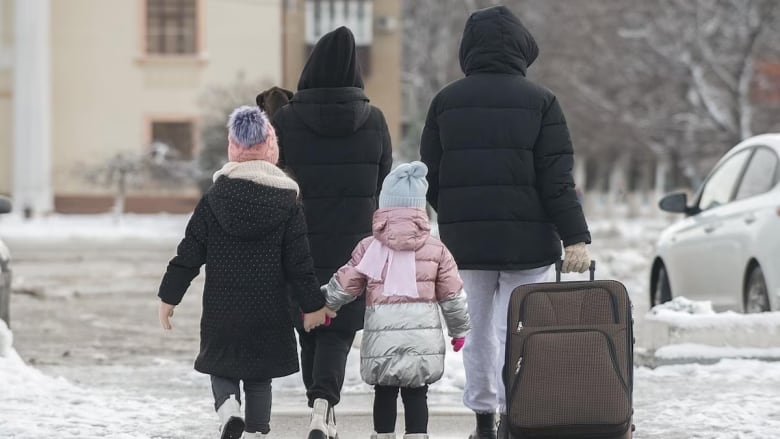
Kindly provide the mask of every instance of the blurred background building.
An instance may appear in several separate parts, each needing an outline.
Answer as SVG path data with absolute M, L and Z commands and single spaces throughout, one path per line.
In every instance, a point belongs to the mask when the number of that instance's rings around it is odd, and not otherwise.
M 225 159 L 225 118 L 232 107 L 253 103 L 256 92 L 276 84 L 294 90 L 308 54 L 321 35 L 344 24 L 354 31 L 369 98 L 386 114 L 397 160 L 417 159 L 420 134 L 432 96 L 448 83 L 459 78 L 458 48 L 465 20 L 476 9 L 502 3 L 514 11 L 530 29 L 541 46 L 540 56 L 529 70 L 529 76 L 554 91 L 564 107 L 577 152 L 576 179 L 591 209 L 634 201 L 651 206 L 659 192 L 679 187 L 696 189 L 716 159 L 740 140 L 755 134 L 780 130 L 780 19 L 780 3 L 776 0 L 657 0 L 633 3 L 624 0 L 149 0 L 0 0 L 0 194 L 13 194 L 17 209 L 33 212 L 189 212 L 200 193 L 210 185 L 210 175 Z
M 0 193 L 14 195 L 17 209 L 27 209 L 33 213 L 59 212 L 66 213 L 106 212 L 115 207 L 117 191 L 122 191 L 122 210 L 130 212 L 189 212 L 201 193 L 194 180 L 209 180 L 183 171 L 210 175 L 213 169 L 200 169 L 197 159 L 211 136 L 214 152 L 222 157 L 226 141 L 221 132 L 226 116 L 203 107 L 251 104 L 264 86 L 283 85 L 294 90 L 299 73 L 312 46 L 322 34 L 341 25 L 349 25 L 356 33 L 369 96 L 384 109 L 394 135 L 399 133 L 401 42 L 396 28 L 401 10 L 398 1 L 166 0 L 0 0 Z M 177 179 L 166 164 L 150 174 L 145 168 L 161 160 L 179 164 Z M 209 112 L 214 120 L 209 131 Z

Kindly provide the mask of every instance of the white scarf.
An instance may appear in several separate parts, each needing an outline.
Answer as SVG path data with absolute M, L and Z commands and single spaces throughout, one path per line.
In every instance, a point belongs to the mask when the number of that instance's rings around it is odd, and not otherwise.
M 293 190 L 300 194 L 299 185 L 280 169 L 276 166 L 268 162 L 256 160 L 255 161 L 237 162 L 228 162 L 219 170 L 215 172 L 212 180 L 216 182 L 219 177 L 224 175 L 229 178 L 249 180 L 258 184 L 282 189 Z

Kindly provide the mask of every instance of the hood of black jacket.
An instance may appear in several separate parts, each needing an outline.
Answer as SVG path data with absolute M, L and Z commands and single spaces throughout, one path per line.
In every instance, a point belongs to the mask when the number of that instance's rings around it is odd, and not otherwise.
M 342 88 L 321 88 L 301 90 L 294 95 L 290 105 L 294 112 L 303 122 L 307 127 L 319 135 L 327 137 L 343 137 L 351 135 L 360 129 L 367 121 L 371 113 L 371 106 L 368 99 L 362 89 L 354 87 L 344 87 Z
M 343 26 L 324 35 L 315 45 L 302 71 L 298 85 L 298 90 L 321 88 L 334 88 L 349 87 L 364 88 L 362 77 L 357 59 L 357 54 L 354 36 L 348 28 Z
M 206 194 L 207 200 L 211 209 L 219 224 L 228 234 L 246 239 L 259 239 L 284 224 L 290 217 L 292 209 L 297 201 L 296 191 L 266 186 L 247 180 L 222 176 L 218 178 Z
M 528 67 L 534 62 L 539 53 L 539 49 L 532 35 L 517 17 L 505 6 L 497 6 L 474 12 L 467 21 L 461 43 L 459 54 L 461 69 L 467 76 L 474 73 L 504 73 L 525 75 Z

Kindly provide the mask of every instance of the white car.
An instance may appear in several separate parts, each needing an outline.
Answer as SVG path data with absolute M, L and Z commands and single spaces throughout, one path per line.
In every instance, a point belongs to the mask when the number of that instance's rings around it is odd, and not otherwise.
M 674 193 L 663 198 L 659 204 L 661 210 L 685 214 L 686 218 L 667 228 L 658 239 L 655 259 L 652 266 L 650 296 L 651 306 L 671 300 L 675 295 L 697 300 L 710 300 L 716 309 L 742 311 L 749 313 L 780 310 L 780 134 L 768 134 L 749 138 L 730 150 L 717 164 L 689 206 L 685 193 Z

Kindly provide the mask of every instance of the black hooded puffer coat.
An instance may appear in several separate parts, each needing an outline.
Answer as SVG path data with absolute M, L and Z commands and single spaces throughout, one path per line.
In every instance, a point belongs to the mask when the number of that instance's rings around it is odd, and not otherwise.
M 565 245 L 590 241 L 590 234 L 574 189 L 572 144 L 562 110 L 553 93 L 525 78 L 526 70 L 538 56 L 538 47 L 528 30 L 506 7 L 500 6 L 474 12 L 467 21 L 460 49 L 460 64 L 466 76 L 442 89 L 431 103 L 421 141 L 421 157 L 429 168 L 429 201 L 437 211 L 441 238 L 451 251 L 461 269 L 486 270 L 522 270 L 549 265 L 561 257 L 561 239 Z
M 302 73 L 297 91 L 289 104 L 278 111 L 273 121 L 279 139 L 280 151 L 280 165 L 299 183 L 307 222 L 311 249 L 317 276 L 321 284 L 326 284 L 334 273 L 349 260 L 356 244 L 371 233 L 373 214 L 377 208 L 377 197 L 383 181 L 392 166 L 391 140 L 385 119 L 381 111 L 370 104 L 362 89 L 363 85 L 358 66 L 353 34 L 346 28 L 342 27 L 322 37 L 315 47 Z M 342 308 L 330 326 L 318 328 L 319 331 L 338 330 L 357 330 L 362 328 L 366 303 L 362 298 Z
M 200 333 L 201 337 L 200 352 L 195 363 L 195 369 L 206 374 L 245 380 L 261 380 L 289 375 L 299 370 L 293 323 L 289 312 L 290 290 L 303 311 L 310 312 L 320 309 L 325 303 L 315 276 L 306 235 L 305 219 L 295 191 L 260 185 L 255 182 L 221 176 L 197 205 L 175 256 L 170 262 L 160 286 L 159 297 L 168 304 L 178 304 L 202 265 L 207 265 Z

